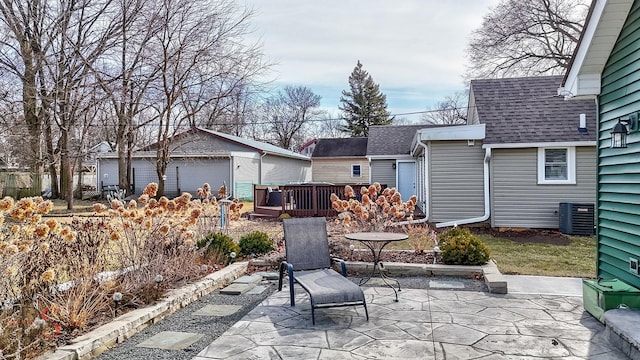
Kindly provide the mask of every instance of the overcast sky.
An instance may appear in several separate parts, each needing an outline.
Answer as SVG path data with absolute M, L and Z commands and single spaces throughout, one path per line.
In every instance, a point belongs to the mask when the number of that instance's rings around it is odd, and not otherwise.
M 276 80 L 273 86 L 298 85 L 305 86 L 322 96 L 322 107 L 335 115 L 339 114 L 338 108 L 341 91 L 348 88 L 348 78 L 359 59 L 364 68 L 380 86 L 380 90 L 387 95 L 388 109 L 394 114 L 424 110 L 459 90 L 464 90 L 463 75 L 466 62 L 465 50 L 471 31 L 479 27 L 490 6 L 494 6 L 498 0 L 321 0 L 237 0 L 256 10 L 251 22 L 255 30 L 254 36 L 262 41 L 265 55 L 275 64 L 272 75 Z

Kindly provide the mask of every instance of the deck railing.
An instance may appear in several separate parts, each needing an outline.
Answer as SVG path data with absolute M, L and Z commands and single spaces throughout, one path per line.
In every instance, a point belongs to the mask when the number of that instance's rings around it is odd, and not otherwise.
M 304 184 L 298 185 L 282 185 L 271 188 L 280 192 L 279 197 L 281 208 L 281 213 L 286 213 L 293 217 L 304 217 L 323 216 L 330 217 L 337 216 L 337 212 L 332 209 L 330 197 L 333 192 L 343 200 L 345 185 Z M 263 206 L 267 205 L 267 197 L 266 186 L 258 185 L 254 185 L 254 211 L 256 211 L 258 206 Z M 362 184 L 352 185 L 357 194 L 359 194 L 359 190 Z

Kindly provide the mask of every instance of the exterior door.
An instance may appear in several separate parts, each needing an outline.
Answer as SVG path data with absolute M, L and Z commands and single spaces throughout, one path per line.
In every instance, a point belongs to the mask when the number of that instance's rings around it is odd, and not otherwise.
M 416 166 L 415 162 L 397 162 L 397 190 L 401 193 L 403 201 L 407 201 L 411 196 L 417 194 L 416 189 Z

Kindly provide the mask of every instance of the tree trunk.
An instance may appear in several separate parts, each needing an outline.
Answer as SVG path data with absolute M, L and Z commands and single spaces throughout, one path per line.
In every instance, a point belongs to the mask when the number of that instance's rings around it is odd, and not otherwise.
M 53 140 L 51 130 L 50 122 L 47 121 L 44 128 L 45 142 L 47 153 L 48 167 L 48 171 L 50 175 L 50 189 L 52 198 L 60 198 L 60 193 L 58 173 L 56 168 L 56 164 L 54 151 Z

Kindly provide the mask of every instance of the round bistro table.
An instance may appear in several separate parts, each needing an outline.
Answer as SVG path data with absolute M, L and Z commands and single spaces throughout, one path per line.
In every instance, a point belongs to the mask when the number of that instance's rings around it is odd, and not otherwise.
M 377 232 L 361 232 L 357 233 L 350 233 L 345 235 L 345 238 L 357 241 L 363 244 L 371 251 L 373 259 L 373 269 L 366 279 L 365 278 L 361 279 L 359 285 L 362 285 L 366 283 L 377 273 L 379 274 L 385 284 L 393 290 L 395 294 L 395 301 L 398 302 L 398 291 L 401 291 L 400 285 L 398 280 L 388 276 L 382 271 L 384 267 L 380 259 L 382 251 L 386 245 L 392 242 L 405 240 L 408 239 L 408 235 L 401 233 Z M 396 289 L 390 281 L 397 283 L 397 292 Z

